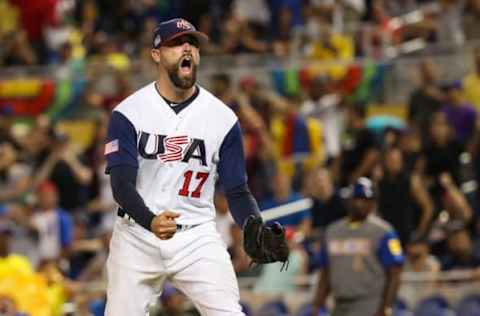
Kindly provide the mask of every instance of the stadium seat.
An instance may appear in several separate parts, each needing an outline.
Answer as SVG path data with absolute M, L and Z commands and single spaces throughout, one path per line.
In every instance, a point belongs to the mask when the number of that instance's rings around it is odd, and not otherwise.
M 306 304 L 300 308 L 296 314 L 296 316 L 310 316 L 314 315 L 316 316 L 316 314 L 313 314 L 313 308 L 312 304 Z M 322 314 L 322 316 L 329 316 L 328 311 L 325 311 L 325 314 Z
M 297 313 L 297 316 L 308 316 L 312 315 L 313 309 L 311 304 L 307 304 L 307 305 L 302 306 Z
M 285 316 L 289 315 L 288 307 L 286 305 L 283 301 L 279 300 L 275 301 L 274 301 L 266 303 L 264 305 L 260 307 L 258 311 L 255 315 L 258 316 Z
M 240 304 L 242 308 L 242 312 L 247 316 L 253 316 L 252 308 L 245 302 L 241 301 Z
M 480 295 L 470 295 L 461 300 L 458 304 L 456 308 L 456 312 L 458 316 L 480 316 Z
M 97 299 L 90 304 L 90 311 L 92 315 L 97 316 L 103 316 L 104 314 L 105 308 L 105 304 L 106 304 L 105 300 L 99 299 Z
M 446 299 L 440 296 L 436 296 L 428 298 L 423 300 L 415 307 L 414 312 L 414 316 L 454 316 L 455 314 L 450 308 L 450 306 Z
M 413 314 L 410 310 L 408 306 L 405 301 L 402 300 L 397 298 L 395 302 L 394 301 L 393 312 L 393 316 L 412 316 Z

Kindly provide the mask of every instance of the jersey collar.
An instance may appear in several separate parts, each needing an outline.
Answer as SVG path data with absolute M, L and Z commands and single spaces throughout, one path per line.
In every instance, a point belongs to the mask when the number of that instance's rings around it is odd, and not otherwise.
M 195 100 L 199 94 L 200 90 L 198 86 L 196 84 L 195 86 L 195 90 L 192 96 L 190 97 L 186 100 L 180 103 L 175 103 L 169 100 L 162 95 L 158 89 L 156 82 L 154 82 L 154 86 L 156 91 L 161 98 L 166 102 L 169 107 L 174 113 L 178 115 L 178 114 Z

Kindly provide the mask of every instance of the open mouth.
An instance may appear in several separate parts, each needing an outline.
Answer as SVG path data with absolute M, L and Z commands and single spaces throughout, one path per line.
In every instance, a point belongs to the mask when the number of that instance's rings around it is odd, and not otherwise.
M 183 71 L 190 71 L 192 67 L 192 58 L 190 56 L 186 56 L 181 62 L 180 66 Z

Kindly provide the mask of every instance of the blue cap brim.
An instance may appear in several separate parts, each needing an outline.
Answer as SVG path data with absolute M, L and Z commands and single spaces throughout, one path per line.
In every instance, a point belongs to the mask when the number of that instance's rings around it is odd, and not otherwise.
M 163 40 L 156 46 L 153 48 L 157 48 L 174 39 L 184 35 L 189 35 L 193 36 L 199 41 L 200 45 L 202 45 L 208 43 L 209 39 L 208 35 L 202 32 L 194 30 L 190 30 L 186 31 L 180 32 L 168 38 Z

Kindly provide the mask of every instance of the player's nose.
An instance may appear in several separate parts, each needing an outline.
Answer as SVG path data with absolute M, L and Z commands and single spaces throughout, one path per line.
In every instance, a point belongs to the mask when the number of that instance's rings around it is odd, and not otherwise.
M 182 45 L 183 51 L 186 52 L 191 52 L 192 50 L 192 45 L 187 41 L 185 41 Z

